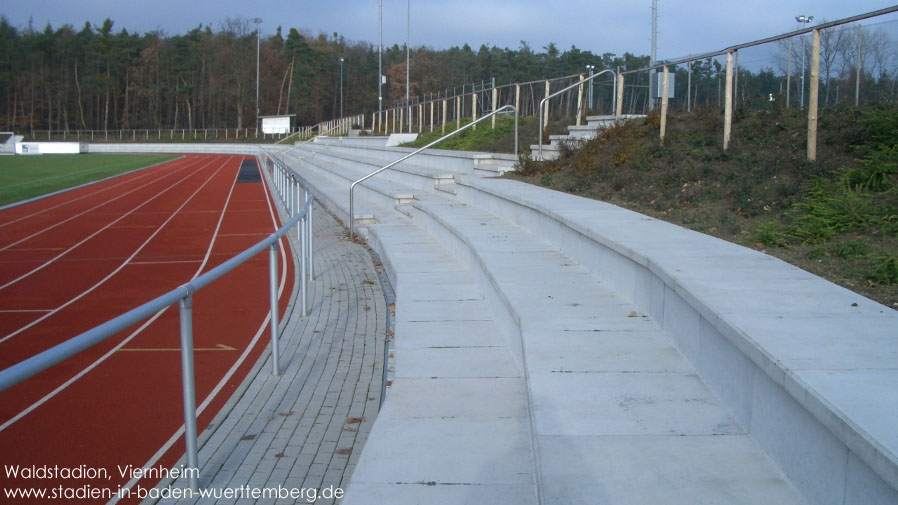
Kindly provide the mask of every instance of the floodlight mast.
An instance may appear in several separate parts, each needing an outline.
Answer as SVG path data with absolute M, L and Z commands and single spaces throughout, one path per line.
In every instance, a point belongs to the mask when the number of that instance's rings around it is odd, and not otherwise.
M 382 99 L 383 101 L 382 92 L 383 77 L 382 68 L 382 0 L 379 0 L 378 5 L 378 106 L 379 118 L 383 111 L 382 106 Z
M 803 109 L 804 105 L 805 83 L 805 71 L 806 53 L 804 43 L 802 43 L 802 62 L 801 85 L 800 108 Z M 813 20 L 815 16 L 799 15 L 795 16 L 795 20 L 799 23 L 810 24 Z
M 256 110 L 255 119 L 257 134 L 260 127 L 259 120 L 260 111 L 259 104 L 259 86 L 260 64 L 260 36 L 259 25 L 262 21 L 262 19 L 257 17 L 250 20 L 256 24 L 257 44 L 257 54 L 256 77 Z

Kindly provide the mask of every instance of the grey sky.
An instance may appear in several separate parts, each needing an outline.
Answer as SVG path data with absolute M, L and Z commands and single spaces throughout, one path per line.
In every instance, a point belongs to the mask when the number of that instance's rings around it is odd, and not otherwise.
M 546 0 L 411 0 L 411 45 L 442 48 L 469 43 L 475 50 L 482 44 L 516 49 L 524 39 L 537 51 L 553 41 L 562 51 L 574 46 L 600 54 L 605 52 L 647 54 L 650 50 L 651 0 L 620 1 Z M 306 29 L 316 34 L 338 32 L 348 40 L 377 42 L 377 0 L 289 0 L 248 2 L 244 0 L 161 0 L 142 2 L 103 0 L 30 0 L 5 2 L 0 11 L 12 25 L 24 29 L 32 19 L 34 28 L 41 30 L 48 21 L 55 28 L 68 23 L 80 28 L 86 20 L 98 26 L 107 17 L 115 22 L 115 32 L 123 28 L 141 33 L 157 29 L 169 34 L 178 34 L 201 25 L 209 25 L 217 30 L 226 17 L 262 17 L 262 35 L 274 33 L 277 26 Z M 815 22 L 822 19 L 833 20 L 888 7 L 888 0 L 660 0 L 659 35 L 659 58 L 669 58 L 700 53 L 797 29 L 796 14 L 814 14 Z M 403 44 L 406 38 L 406 0 L 383 0 L 384 45 Z M 898 19 L 894 14 L 883 19 Z

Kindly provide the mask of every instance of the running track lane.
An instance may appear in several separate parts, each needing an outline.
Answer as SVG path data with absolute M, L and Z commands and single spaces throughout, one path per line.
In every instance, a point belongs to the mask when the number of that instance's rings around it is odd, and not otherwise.
M 12 338 L 29 323 L 46 315 L 47 311 L 58 308 L 64 300 L 70 300 L 114 270 L 127 256 L 126 251 L 133 251 L 154 232 L 164 217 L 164 209 L 185 198 L 184 193 L 192 193 L 202 184 L 208 182 L 214 170 L 223 168 L 225 161 L 208 159 L 182 163 L 172 163 L 171 169 L 132 193 L 126 191 L 127 198 L 103 200 L 86 213 L 69 217 L 69 209 L 61 205 L 56 216 L 66 224 L 62 228 L 46 223 L 46 213 L 28 236 L 10 242 L 0 248 L 0 299 L 7 300 L 1 309 L 39 312 L 20 312 L 18 318 L 4 318 L 0 326 L 0 343 Z M 54 286 L 37 294 L 35 286 Z M 0 359 L 0 367 L 11 364 Z M 67 279 L 65 283 L 58 282 L 63 278 Z M 98 198 L 109 197 L 101 194 Z
M 63 485 L 71 488 L 86 485 L 115 489 L 129 479 L 120 477 L 117 465 L 146 466 L 182 425 L 179 353 L 165 349 L 178 348 L 178 311 L 171 308 L 133 338 L 118 351 L 43 404 L 0 431 L 2 465 L 57 465 L 61 468 L 107 468 L 111 480 L 54 482 L 12 481 L 0 473 L 0 488 Z M 53 317 L 74 320 L 117 303 L 120 313 L 134 306 L 132 292 L 144 291 L 143 302 L 188 280 L 210 251 L 204 272 L 264 237 L 276 226 L 262 184 L 233 184 L 241 158 L 234 157 L 213 183 L 195 196 L 157 236 L 124 268 L 99 289 Z M 196 358 L 197 400 L 202 403 L 248 347 L 251 337 L 264 332 L 267 313 L 268 264 L 264 253 L 194 296 L 194 315 Z M 133 328 L 0 395 L 3 423 L 16 414 L 16 407 L 34 403 L 47 391 L 65 382 L 134 332 Z M 238 384 L 268 342 L 262 337 L 220 392 L 199 417 L 202 429 Z M 7 342 L 11 344 L 39 339 L 61 340 L 77 333 L 59 336 L 65 325 L 40 324 Z M 182 437 L 154 465 L 172 465 L 183 452 Z M 224 201 L 228 201 L 216 237 L 212 240 L 215 226 L 196 239 L 196 222 L 216 225 Z M 292 278 L 292 261 L 288 261 L 284 278 Z M 281 295 L 282 310 L 289 295 L 289 287 Z M 42 327 L 51 328 L 46 334 L 34 333 Z M 218 351 L 220 345 L 237 349 Z M 149 488 L 153 482 L 138 483 Z

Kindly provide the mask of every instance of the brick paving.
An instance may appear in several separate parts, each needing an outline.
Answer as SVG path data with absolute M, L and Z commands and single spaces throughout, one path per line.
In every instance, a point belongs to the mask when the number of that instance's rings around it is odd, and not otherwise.
M 278 500 L 246 497 L 251 491 L 265 488 L 306 489 L 345 488 L 376 416 L 380 400 L 384 341 L 388 308 L 369 251 L 363 246 L 349 241 L 345 229 L 322 208 L 316 205 L 314 217 L 315 279 L 310 285 L 310 315 L 302 319 L 298 299 L 281 337 L 281 377 L 271 376 L 270 354 L 258 363 L 246 381 L 244 391 L 231 400 L 227 414 L 221 414 L 200 438 L 200 487 L 211 492 L 233 493 L 230 498 L 162 499 L 155 504 L 232 504 L 305 503 L 332 504 L 340 500 L 318 498 L 312 502 L 305 493 L 302 498 Z M 177 488 L 187 487 L 183 478 L 169 484 Z

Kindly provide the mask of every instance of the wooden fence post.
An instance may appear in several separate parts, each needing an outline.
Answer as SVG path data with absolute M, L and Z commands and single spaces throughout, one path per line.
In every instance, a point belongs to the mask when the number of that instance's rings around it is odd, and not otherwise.
M 819 83 L 820 43 L 820 30 L 816 28 L 813 32 L 812 59 L 810 73 L 810 86 L 809 97 L 808 120 L 807 155 L 809 161 L 816 161 L 818 114 Z
M 664 79 L 662 87 L 660 129 L 660 142 L 663 146 L 666 131 L 666 127 L 668 107 L 669 97 L 668 99 L 669 87 L 669 83 L 668 79 L 669 73 L 669 68 L 665 65 L 663 68 L 663 79 Z
M 726 80 L 725 85 L 725 101 L 724 135 L 723 146 L 724 151 L 728 150 L 731 134 L 733 111 L 733 60 L 733 52 L 727 52 Z
M 584 84 L 581 82 L 578 87 L 577 113 L 576 124 L 578 126 L 582 124 L 581 118 L 583 114 L 583 102 L 584 88 Z M 579 80 L 582 81 L 585 79 L 584 74 L 579 74 Z
M 623 98 L 624 92 L 624 74 L 619 74 L 617 78 L 618 80 L 617 84 L 618 88 L 617 97 L 617 102 L 615 105 L 615 111 L 616 121 L 620 121 L 622 117 Z
M 477 119 L 477 93 L 475 92 L 473 93 L 472 94 L 472 122 L 476 121 Z M 476 123 L 472 128 L 472 130 L 476 130 Z

